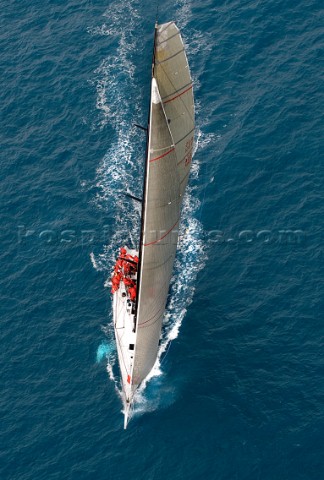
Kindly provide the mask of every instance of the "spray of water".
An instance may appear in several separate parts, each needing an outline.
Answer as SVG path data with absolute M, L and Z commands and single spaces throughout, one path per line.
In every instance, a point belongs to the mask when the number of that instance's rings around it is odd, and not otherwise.
M 97 353 L 96 357 L 97 363 L 100 363 L 105 360 L 109 362 L 110 356 L 114 353 L 116 349 L 115 347 L 115 343 L 113 342 L 108 343 L 107 341 L 103 341 L 98 347 L 97 349 Z

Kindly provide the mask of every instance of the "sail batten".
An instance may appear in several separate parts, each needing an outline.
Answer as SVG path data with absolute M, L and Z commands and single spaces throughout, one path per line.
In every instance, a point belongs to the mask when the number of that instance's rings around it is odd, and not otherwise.
M 170 40 L 176 36 L 180 35 L 180 32 L 177 32 L 175 33 L 166 39 L 161 41 L 156 44 L 159 45 L 160 45 Z
M 162 98 L 163 102 L 166 103 L 168 102 L 165 99 L 172 95 L 176 93 L 181 92 L 181 90 L 182 90 L 187 87 L 192 87 L 192 83 L 190 80 L 190 82 L 180 87 L 176 90 Z

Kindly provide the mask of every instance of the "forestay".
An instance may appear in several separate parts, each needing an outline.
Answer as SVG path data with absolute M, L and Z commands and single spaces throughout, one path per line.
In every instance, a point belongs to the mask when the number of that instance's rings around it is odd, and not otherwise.
M 149 136 L 144 195 L 144 214 L 142 220 L 142 237 L 140 267 L 140 275 L 137 310 L 136 342 L 133 372 L 131 382 L 134 390 L 145 378 L 151 370 L 156 360 L 162 324 L 177 246 L 179 221 L 182 199 L 188 179 L 191 162 L 194 136 L 194 111 L 192 82 L 183 43 L 178 29 L 174 23 L 160 24 L 156 29 L 150 111 Z

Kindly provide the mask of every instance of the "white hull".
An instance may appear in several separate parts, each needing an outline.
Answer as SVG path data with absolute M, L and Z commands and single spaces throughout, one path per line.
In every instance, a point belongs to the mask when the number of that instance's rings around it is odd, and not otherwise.
M 136 338 L 134 313 L 135 309 L 135 305 L 130 299 L 122 281 L 118 290 L 113 297 L 113 315 L 114 329 L 118 355 L 119 364 L 122 380 L 122 384 L 124 411 L 124 428 L 126 428 L 130 415 L 134 392 L 134 387 L 132 387 L 132 375 L 134 359 Z M 128 250 L 128 254 L 135 255 L 138 253 L 133 250 Z M 136 275 L 132 278 L 136 279 Z
M 178 28 L 173 21 L 159 25 L 155 24 L 154 49 L 152 61 L 152 77 L 149 114 L 147 128 L 147 144 L 142 201 L 140 252 L 128 251 L 127 254 L 139 256 L 136 261 L 139 272 L 139 282 L 135 276 L 129 280 L 127 275 L 136 269 L 124 264 L 123 256 L 117 260 L 112 278 L 114 325 L 122 383 L 125 421 L 125 429 L 131 414 L 134 395 L 138 387 L 149 375 L 156 361 L 164 314 L 176 252 L 182 201 L 188 180 L 192 159 L 194 140 L 194 115 L 193 86 L 183 42 Z M 135 330 L 135 305 L 128 296 L 128 291 L 133 298 L 138 297 L 136 301 L 136 333 Z M 122 246 L 121 251 L 127 262 L 127 255 Z M 130 286 L 126 290 L 123 282 Z

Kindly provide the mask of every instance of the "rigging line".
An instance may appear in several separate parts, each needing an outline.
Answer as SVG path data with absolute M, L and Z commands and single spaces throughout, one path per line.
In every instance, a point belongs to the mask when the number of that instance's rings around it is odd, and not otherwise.
M 170 128 L 170 127 L 169 123 L 168 118 L 165 111 L 164 104 L 160 95 L 159 89 L 158 88 L 159 95 L 161 102 L 161 107 L 164 114 L 164 115 L 167 125 L 172 142 L 173 148 L 175 145 L 174 139 Z
M 117 339 L 120 349 L 122 359 L 127 375 L 129 375 L 129 372 L 125 362 L 123 349 L 118 335 L 116 335 Z

